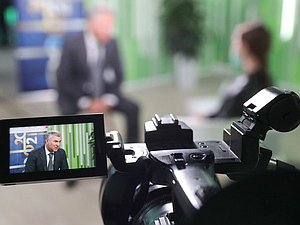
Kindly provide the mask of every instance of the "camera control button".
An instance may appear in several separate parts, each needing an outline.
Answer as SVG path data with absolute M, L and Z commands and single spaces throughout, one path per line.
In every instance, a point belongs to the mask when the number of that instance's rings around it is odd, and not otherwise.
M 182 153 L 174 153 L 173 155 L 172 153 L 174 161 L 176 166 L 177 166 L 178 169 L 184 169 L 186 164 L 186 162 L 184 158 Z
M 207 155 L 203 153 L 192 153 L 191 155 L 190 153 L 190 158 L 197 161 L 201 161 L 205 159 Z

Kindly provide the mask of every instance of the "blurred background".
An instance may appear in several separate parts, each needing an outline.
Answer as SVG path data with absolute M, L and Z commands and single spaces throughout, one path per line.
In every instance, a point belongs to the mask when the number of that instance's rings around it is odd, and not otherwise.
M 229 127 L 233 118 L 209 121 L 196 119 L 192 116 L 200 111 L 208 111 L 217 105 L 223 86 L 242 73 L 241 65 L 232 57 L 230 49 L 232 33 L 236 25 L 244 21 L 255 20 L 262 21 L 271 32 L 272 42 L 269 63 L 269 70 L 275 85 L 281 88 L 286 88 L 300 94 L 300 2 L 296 0 L 155 0 L 133 0 L 129 1 L 112 0 L 104 2 L 114 7 L 116 18 L 115 35 L 118 41 L 125 71 L 125 81 L 122 87 L 124 93 L 137 102 L 141 108 L 140 123 L 140 133 L 143 138 L 143 123 L 151 118 L 156 113 L 163 115 L 171 113 L 178 115 L 194 129 L 194 139 L 199 140 L 222 140 L 222 129 Z M 55 71 L 59 61 L 64 35 L 80 32 L 85 28 L 85 11 L 99 0 L 1 0 L 0 61 L 0 118 L 58 115 L 57 102 L 57 94 L 53 86 Z M 85 224 L 90 225 L 101 224 L 98 203 L 100 180 L 80 181 L 74 188 L 67 187 L 64 182 L 26 185 L 10 187 L 0 187 L 0 223 L 8 225 L 20 224 L 69 225 Z M 274 156 L 300 167 L 300 151 L 298 143 L 300 128 L 288 133 L 270 132 L 263 144 L 274 151 Z M 118 130 L 124 132 L 124 119 L 117 113 L 105 115 L 106 130 Z M 178 33 L 174 32 L 170 27 L 178 28 Z

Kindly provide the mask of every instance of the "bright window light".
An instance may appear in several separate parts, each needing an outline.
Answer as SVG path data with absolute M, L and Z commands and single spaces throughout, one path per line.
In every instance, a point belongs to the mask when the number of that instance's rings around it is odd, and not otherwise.
M 289 41 L 293 37 L 295 22 L 296 4 L 296 0 L 282 0 L 282 6 L 281 21 L 280 36 L 283 41 Z

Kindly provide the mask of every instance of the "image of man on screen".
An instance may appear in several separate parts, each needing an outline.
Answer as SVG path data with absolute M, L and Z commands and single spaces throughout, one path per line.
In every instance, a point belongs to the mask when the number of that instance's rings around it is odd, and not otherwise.
M 25 165 L 25 172 L 33 172 L 46 171 L 61 170 L 65 170 L 69 168 L 68 165 L 66 154 L 64 149 L 60 148 L 60 144 L 62 139 L 60 133 L 56 131 L 50 131 L 46 133 L 46 140 L 45 145 L 39 148 L 32 150 L 29 155 Z

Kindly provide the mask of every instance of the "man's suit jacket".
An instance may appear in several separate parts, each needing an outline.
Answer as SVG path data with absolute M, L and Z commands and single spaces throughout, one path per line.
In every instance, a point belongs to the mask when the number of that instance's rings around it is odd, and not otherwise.
M 47 159 L 45 149 L 45 145 L 41 147 L 30 152 L 25 166 L 25 172 L 32 172 L 47 171 Z M 54 170 L 64 170 L 68 169 L 68 166 L 66 154 L 64 150 L 60 148 L 57 152 L 54 153 Z
M 75 114 L 79 112 L 78 101 L 82 96 L 90 97 L 93 95 L 91 85 L 91 70 L 88 64 L 87 57 L 87 49 L 85 43 L 84 33 L 78 33 L 80 34 L 73 35 L 65 39 L 62 51 L 61 61 L 57 71 L 57 79 L 58 103 L 62 114 Z M 102 66 L 102 71 L 104 78 L 104 83 L 103 85 L 105 93 L 120 96 L 120 86 L 123 80 L 123 71 L 117 47 L 116 41 L 112 39 L 105 47 L 105 57 Z

